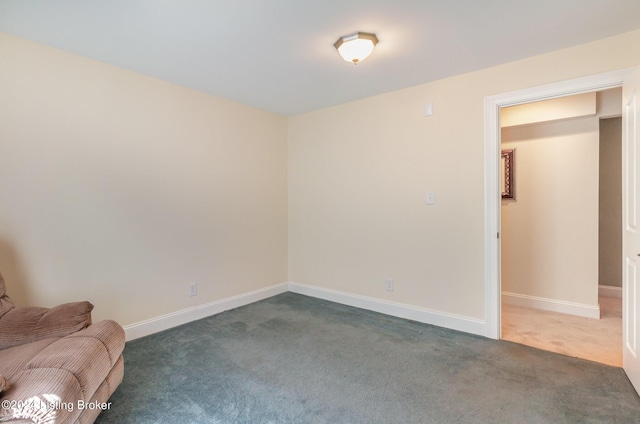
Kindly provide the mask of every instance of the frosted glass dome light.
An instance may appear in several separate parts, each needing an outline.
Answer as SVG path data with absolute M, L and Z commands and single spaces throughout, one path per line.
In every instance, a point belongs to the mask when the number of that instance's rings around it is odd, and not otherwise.
M 334 43 L 334 46 L 345 61 L 356 64 L 367 58 L 373 52 L 375 45 L 379 42 L 375 34 L 371 33 L 358 32 L 357 33 L 341 37 Z

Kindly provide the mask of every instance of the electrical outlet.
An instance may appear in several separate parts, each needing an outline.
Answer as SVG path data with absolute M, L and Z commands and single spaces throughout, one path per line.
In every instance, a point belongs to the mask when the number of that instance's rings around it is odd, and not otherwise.
M 394 290 L 394 280 L 390 278 L 386 278 L 388 279 L 385 279 L 385 290 L 393 292 Z
M 192 283 L 189 288 L 189 296 L 192 297 L 193 297 L 197 295 L 197 285 L 196 283 Z

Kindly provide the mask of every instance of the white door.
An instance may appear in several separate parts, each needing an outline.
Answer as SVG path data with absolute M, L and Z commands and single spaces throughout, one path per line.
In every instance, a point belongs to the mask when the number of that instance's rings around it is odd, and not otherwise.
M 638 202 L 640 198 L 640 136 L 639 132 L 640 116 L 639 104 L 640 90 L 640 67 L 637 67 L 625 80 L 623 88 L 623 166 L 623 287 L 623 367 L 634 387 L 640 394 L 640 330 L 639 322 L 640 315 L 640 220 Z

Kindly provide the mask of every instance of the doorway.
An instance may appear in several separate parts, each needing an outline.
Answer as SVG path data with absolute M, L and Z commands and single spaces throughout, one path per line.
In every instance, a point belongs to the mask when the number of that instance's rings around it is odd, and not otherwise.
M 554 352 L 620 367 L 622 363 L 622 306 L 620 297 L 599 297 L 599 284 L 608 283 L 612 292 L 621 286 L 622 189 L 621 168 L 621 112 L 622 94 L 619 88 L 508 107 L 501 110 L 501 150 L 510 153 L 513 165 L 510 196 L 503 196 L 501 208 L 501 239 L 502 339 Z M 617 128 L 612 139 L 604 136 Z
M 501 108 L 525 103 L 583 93 L 605 90 L 622 86 L 629 72 L 627 69 L 563 82 L 493 96 L 485 97 L 485 251 L 485 322 L 486 336 L 495 339 L 501 339 L 501 308 L 500 239 L 501 217 L 500 213 L 501 203 L 500 178 L 500 124 L 499 113 Z
M 639 283 L 640 232 L 637 224 L 640 219 L 640 210 L 637 206 L 640 195 L 640 158 L 637 154 L 637 149 L 640 144 L 640 132 L 637 124 L 640 120 L 640 66 L 631 68 L 487 97 L 484 100 L 485 122 L 485 278 L 485 334 L 488 338 L 499 339 L 501 335 L 500 212 L 501 197 L 500 186 L 500 109 L 507 106 L 583 93 L 622 87 L 623 91 L 623 202 L 623 288 L 622 292 L 623 340 L 623 369 L 636 390 L 640 394 L 640 356 L 638 352 L 640 306 Z

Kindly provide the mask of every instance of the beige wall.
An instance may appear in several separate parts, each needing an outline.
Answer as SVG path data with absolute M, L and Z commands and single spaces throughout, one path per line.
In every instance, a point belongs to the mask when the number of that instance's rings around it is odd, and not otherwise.
M 600 119 L 600 189 L 599 212 L 599 284 L 621 287 L 622 283 L 622 158 L 622 127 L 621 118 Z
M 0 268 L 9 281 L 9 289 L 19 302 L 48 305 L 85 297 L 96 304 L 96 319 L 110 317 L 127 324 L 287 280 L 480 319 L 484 319 L 484 96 L 632 66 L 640 63 L 640 30 L 627 34 L 286 119 L 43 46 L 0 34 L 0 205 Z M 435 103 L 435 116 L 426 118 L 421 115 L 426 101 Z M 187 298 L 188 283 L 199 283 L 198 298 Z M 395 278 L 396 292 L 384 291 L 384 278 Z M 436 192 L 436 205 L 424 205 L 426 191 Z
M 485 96 L 634 66 L 640 63 L 640 30 L 616 37 L 422 85 L 290 118 L 289 125 L 289 280 L 484 320 L 484 116 L 483 101 Z M 434 103 L 435 116 L 427 118 L 421 115 L 426 101 Z M 384 280 L 387 276 L 395 279 L 395 292 L 384 291 Z M 426 191 L 436 192 L 436 205 L 424 205 Z
M 598 116 L 535 124 L 518 127 L 502 128 L 502 149 L 515 149 L 515 200 L 502 200 L 501 229 L 501 275 L 502 291 L 512 293 L 594 306 L 598 306 L 598 191 L 599 155 Z
M 49 305 L 86 298 L 95 304 L 94 319 L 114 318 L 124 325 L 253 290 L 287 280 L 286 119 L 241 105 L 0 33 L 0 271 L 5 275 L 10 293 L 19 304 Z M 188 284 L 198 283 L 198 297 L 188 298 Z

